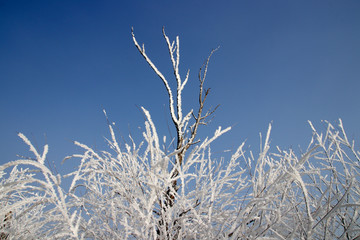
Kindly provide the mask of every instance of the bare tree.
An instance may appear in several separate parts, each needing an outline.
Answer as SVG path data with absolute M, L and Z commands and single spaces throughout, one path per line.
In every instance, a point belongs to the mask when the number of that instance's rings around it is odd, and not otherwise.
M 214 109 L 208 111 L 204 114 L 203 112 L 206 99 L 210 91 L 210 88 L 204 90 L 204 84 L 208 68 L 209 61 L 212 55 L 217 49 L 212 50 L 209 56 L 200 69 L 198 74 L 199 84 L 199 93 L 198 102 L 199 106 L 196 114 L 192 110 L 183 117 L 182 100 L 182 92 L 189 78 L 189 69 L 187 72 L 185 79 L 182 81 L 179 71 L 180 57 L 180 50 L 179 37 L 177 36 L 175 41 L 170 42 L 169 37 L 165 34 L 165 29 L 163 26 L 163 36 L 166 42 L 172 64 L 174 76 L 177 84 L 176 95 L 176 103 L 175 101 L 168 81 L 146 54 L 144 45 L 140 46 L 135 37 L 133 29 L 132 30 L 132 36 L 134 44 L 146 61 L 163 82 L 169 97 L 169 108 L 171 117 L 176 130 L 177 141 L 176 148 L 176 160 L 172 172 L 172 178 L 176 178 L 179 174 L 177 166 L 181 166 L 186 151 L 193 145 L 200 142 L 200 140 L 196 140 L 196 137 L 199 126 L 207 124 L 206 119 L 212 115 L 218 107 L 217 105 Z M 174 203 L 175 193 L 178 189 L 176 180 L 173 180 L 172 185 L 166 192 L 167 199 L 166 203 L 171 207 Z M 193 116 L 194 122 L 190 127 L 189 125 L 190 119 Z M 189 127 L 190 133 L 188 137 L 186 134 L 186 128 Z

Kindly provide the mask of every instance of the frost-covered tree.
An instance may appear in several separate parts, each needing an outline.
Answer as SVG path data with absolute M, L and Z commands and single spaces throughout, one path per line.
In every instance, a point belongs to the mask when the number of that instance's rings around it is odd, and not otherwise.
M 270 151 L 270 124 L 258 155 L 251 151 L 245 152 L 243 142 L 229 158 L 217 160 L 212 158 L 210 144 L 231 128 L 219 128 L 209 138 L 197 139 L 198 128 L 206 123 L 208 117 L 217 109 L 205 111 L 204 107 L 209 91 L 203 88 L 212 51 L 199 72 L 199 99 L 195 109 L 183 114 L 182 101 L 182 92 L 190 76 L 189 72 L 181 79 L 179 68 L 180 56 L 178 36 L 173 43 L 162 30 L 168 48 L 177 88 L 171 89 L 169 82 L 146 54 L 144 45 L 139 45 L 132 30 L 132 36 L 135 46 L 163 83 L 168 94 L 170 115 L 176 131 L 175 148 L 170 152 L 166 146 L 170 144 L 165 137 L 159 138 L 155 125 L 148 110 L 142 108 L 146 118 L 142 142 L 138 144 L 129 136 L 129 143 L 122 146 L 118 143 L 112 124 L 109 123 L 108 151 L 96 151 L 83 143 L 74 142 L 84 150 L 65 159 L 79 162 L 77 170 L 65 175 L 56 174 L 45 164 L 48 148 L 46 144 L 41 152 L 20 132 L 19 136 L 30 148 L 34 158 L 23 158 L 3 164 L 0 168 L 0 239 L 356 239 L 360 234 L 360 154 L 346 136 L 342 122 L 335 127 L 330 122 L 324 122 L 325 130 L 322 134 L 309 122 L 313 135 L 306 151 L 300 155 L 291 150 L 274 149 Z M 70 186 L 62 184 L 63 178 L 71 178 Z

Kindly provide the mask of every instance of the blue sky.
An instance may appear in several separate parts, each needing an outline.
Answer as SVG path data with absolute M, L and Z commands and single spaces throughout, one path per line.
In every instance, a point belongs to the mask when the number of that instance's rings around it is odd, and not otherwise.
M 173 85 L 172 73 L 166 45 L 161 30 L 164 25 L 171 40 L 180 35 L 181 71 L 182 77 L 190 69 L 190 81 L 184 91 L 184 110 L 197 109 L 198 70 L 212 49 L 221 46 L 211 59 L 206 86 L 212 89 L 206 106 L 221 105 L 214 118 L 207 128 L 200 129 L 201 136 L 211 135 L 217 126 L 234 126 L 233 130 L 218 140 L 217 149 L 231 149 L 246 140 L 253 150 L 259 147 L 259 132 L 265 133 L 269 123 L 273 121 L 272 146 L 291 147 L 297 149 L 299 144 L 304 149 L 311 136 L 311 131 L 307 124 L 308 119 L 321 129 L 321 120 L 335 121 L 341 117 L 350 138 L 360 143 L 360 103 L 358 95 L 360 84 L 360 1 L 268 1 L 65 1 L 1 1 L 0 3 L 0 141 L 1 163 L 16 159 L 16 154 L 28 155 L 28 148 L 17 136 L 17 132 L 22 132 L 38 147 L 49 144 L 49 160 L 61 168 L 60 162 L 65 156 L 79 151 L 71 141 L 76 140 L 101 150 L 105 148 L 104 137 L 109 135 L 102 109 L 105 108 L 111 121 L 116 122 L 118 135 L 126 136 L 131 132 L 138 140 L 143 128 L 143 116 L 136 106 L 143 106 L 150 111 L 161 135 L 168 134 L 167 124 L 169 120 L 167 95 L 160 80 L 144 61 L 132 43 L 131 30 L 133 25 L 138 42 L 145 43 L 147 53 Z

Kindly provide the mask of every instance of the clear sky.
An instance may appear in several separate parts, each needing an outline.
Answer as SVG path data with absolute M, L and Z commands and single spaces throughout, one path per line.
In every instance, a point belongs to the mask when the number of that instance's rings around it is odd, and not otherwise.
M 105 148 L 104 137 L 109 136 L 102 109 L 105 108 L 111 121 L 116 122 L 118 135 L 126 136 L 131 132 L 138 140 L 143 128 L 143 116 L 136 106 L 143 106 L 150 111 L 161 135 L 168 134 L 166 121 L 169 121 L 167 95 L 160 80 L 144 61 L 134 46 L 131 37 L 131 27 L 133 25 L 138 42 L 144 43 L 148 54 L 173 85 L 168 54 L 161 30 L 164 25 L 171 40 L 180 35 L 181 71 L 182 77 L 190 68 L 190 81 L 184 91 L 184 110 L 197 109 L 198 70 L 212 49 L 221 46 L 211 59 L 206 84 L 212 91 L 208 99 L 207 106 L 221 105 L 209 127 L 200 129 L 201 136 L 211 135 L 217 126 L 234 126 L 233 130 L 218 140 L 218 149 L 231 149 L 246 140 L 253 150 L 259 147 L 259 132 L 265 133 L 269 123 L 273 121 L 272 144 L 287 148 L 292 147 L 305 149 L 311 134 L 307 119 L 321 128 L 321 120 L 335 121 L 342 118 L 349 137 L 360 143 L 360 103 L 359 99 L 360 79 L 360 1 L 322 1 L 318 0 L 298 1 L 279 0 L 217 1 L 84 1 L 47 1 L 10 1 L 0 0 L 0 163 L 17 159 L 16 154 L 28 154 L 28 148 L 17 136 L 17 132 L 22 132 L 39 147 L 49 143 L 49 158 L 61 169 L 60 162 L 65 156 L 79 151 L 71 142 L 76 140 L 101 150 Z

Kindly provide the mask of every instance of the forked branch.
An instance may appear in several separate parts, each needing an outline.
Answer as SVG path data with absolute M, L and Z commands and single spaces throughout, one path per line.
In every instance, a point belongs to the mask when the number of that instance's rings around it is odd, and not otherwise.
M 209 61 L 212 55 L 218 48 L 212 50 L 209 56 L 202 66 L 199 71 L 199 80 L 200 84 L 199 89 L 199 108 L 197 114 L 194 114 L 192 110 L 183 117 L 182 104 L 182 92 L 189 78 L 189 69 L 183 82 L 179 73 L 180 51 L 179 37 L 177 36 L 175 41 L 171 42 L 169 38 L 166 34 L 163 27 L 163 36 L 167 44 L 170 57 L 172 64 L 175 79 L 177 83 L 176 100 L 176 108 L 174 100 L 173 93 L 167 80 L 165 77 L 146 54 L 144 45 L 140 46 L 137 41 L 133 29 L 132 30 L 132 36 L 135 46 L 153 70 L 160 78 L 164 84 L 169 97 L 169 107 L 171 116 L 177 132 L 177 150 L 183 149 L 180 154 L 184 154 L 189 147 L 194 144 L 199 125 L 206 125 L 205 119 L 214 113 L 218 106 L 214 110 L 210 111 L 203 115 L 204 104 L 211 89 L 204 90 L 204 84 L 207 73 Z M 185 131 L 191 116 L 193 116 L 195 120 L 194 124 L 190 126 L 191 134 L 187 139 L 185 135 Z

